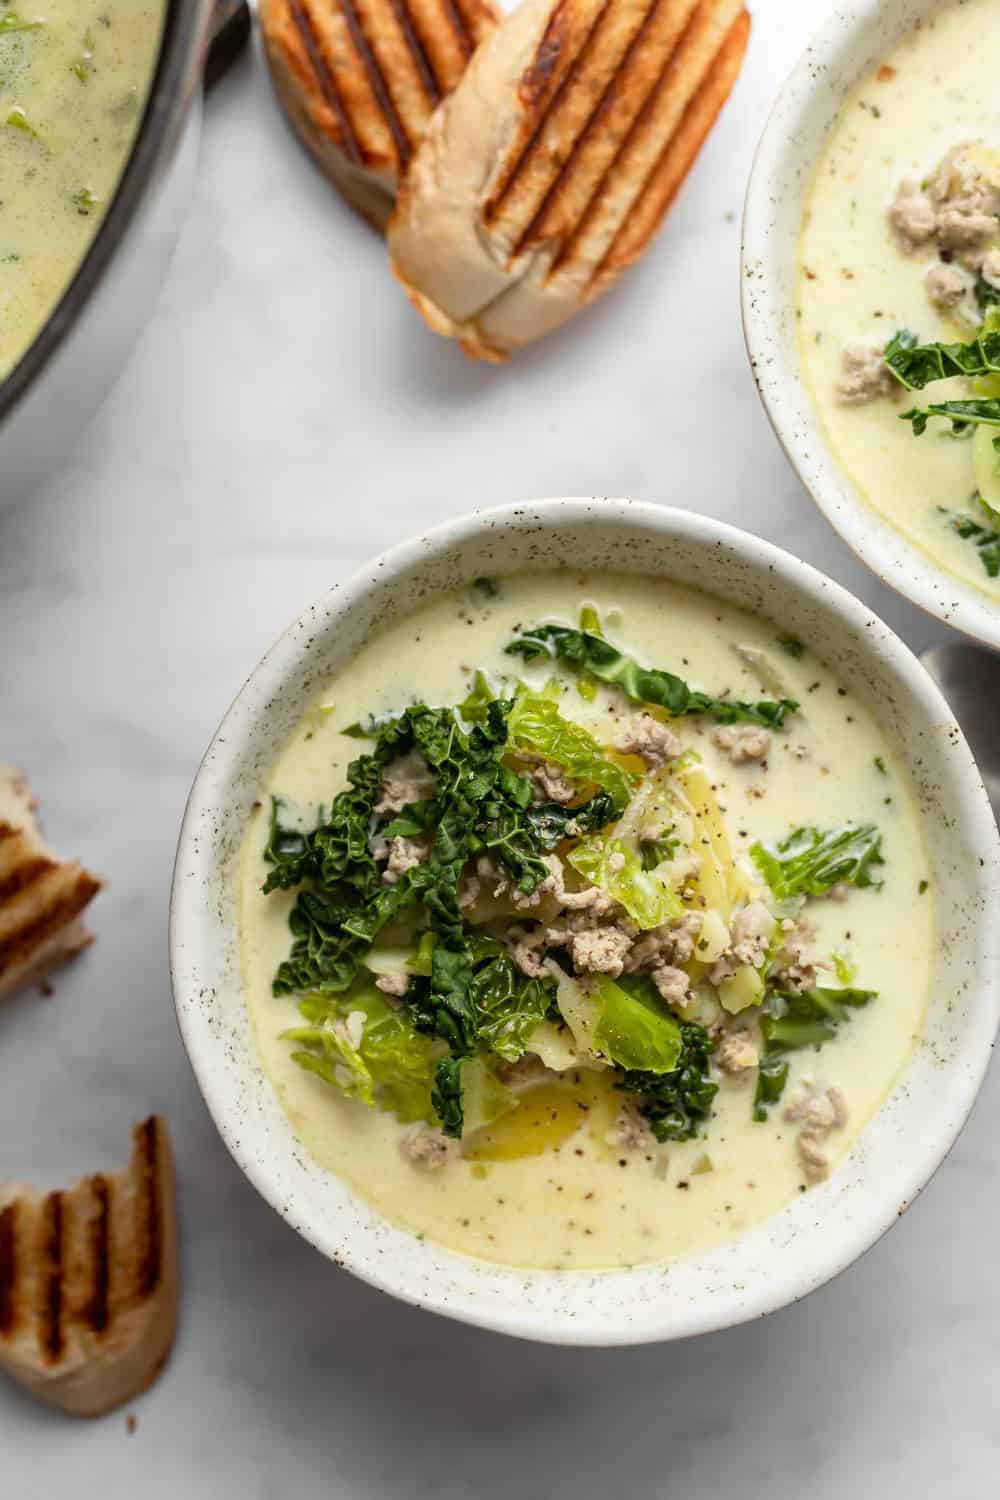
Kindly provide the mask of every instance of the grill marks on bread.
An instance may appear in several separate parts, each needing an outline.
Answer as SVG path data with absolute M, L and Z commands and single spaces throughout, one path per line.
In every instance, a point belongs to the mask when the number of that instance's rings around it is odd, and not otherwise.
M 17 1227 L 18 1205 L 16 1201 L 6 1204 L 0 1211 L 0 1339 L 9 1336 L 14 1331 L 17 1315 L 17 1306 L 14 1294 L 18 1273 L 17 1248 Z
M 603 255 L 591 277 L 595 292 L 639 257 L 666 215 L 739 75 L 750 34 L 750 15 L 739 5 L 701 6 L 697 11 L 678 48 L 662 74 L 614 167 L 618 179 L 641 178 L 641 187 L 608 236 Z M 694 73 L 700 81 L 691 92 L 679 85 L 687 73 Z M 584 229 L 602 227 L 597 216 Z
M 159 1165 L 157 1149 L 158 1121 L 151 1116 L 135 1131 L 135 1149 L 132 1165 L 134 1184 L 133 1218 L 136 1241 L 136 1294 L 143 1298 L 149 1296 L 158 1284 L 162 1268 L 162 1227 L 159 1207 L 160 1189 L 158 1178 Z
M 478 42 L 496 26 L 497 13 L 490 0 L 264 0 L 261 9 L 262 30 L 276 83 L 296 128 L 345 192 L 371 218 L 384 223 L 398 179 L 408 163 L 435 108 L 459 81 Z M 329 149 L 340 151 L 354 174 L 376 174 L 387 201 L 380 211 L 350 189 L 360 185 L 343 177 Z
M 0 1209 L 0 1363 L 43 1399 L 85 1416 L 109 1409 L 147 1386 L 163 1364 L 172 1340 L 176 1316 L 177 1262 L 172 1163 L 165 1120 L 154 1115 L 134 1129 L 132 1159 L 124 1173 L 86 1177 L 73 1188 L 44 1195 L 25 1192 Z
M 107 1329 L 109 1318 L 110 1259 L 110 1221 L 111 1183 L 100 1173 L 88 1179 L 93 1202 L 93 1210 L 86 1227 L 86 1258 L 91 1269 L 90 1290 L 81 1307 L 81 1318 L 94 1333 L 100 1335 Z
M 44 1201 L 42 1211 L 43 1257 L 42 1291 L 39 1324 L 39 1341 L 43 1357 L 52 1363 L 58 1360 L 65 1348 L 63 1326 L 63 1194 L 57 1191 L 49 1194 Z
M 460 338 L 470 351 L 494 359 L 556 326 L 603 290 L 641 254 L 665 215 L 737 76 L 748 39 L 749 19 L 741 0 L 526 0 L 475 57 L 465 79 L 441 108 L 414 159 L 389 234 L 395 270 L 431 325 Z M 497 123 L 484 125 L 475 116 L 481 100 Z
M 98 1340 L 107 1332 L 112 1317 L 152 1296 L 159 1284 L 163 1267 L 163 1239 L 159 1202 L 162 1193 L 160 1135 L 165 1122 L 153 1116 L 135 1128 L 132 1160 L 126 1173 L 114 1178 L 99 1173 L 80 1182 L 73 1189 L 41 1195 L 26 1195 L 7 1204 L 0 1214 L 0 1339 L 16 1329 L 35 1331 L 38 1357 L 54 1365 L 80 1335 L 92 1335 Z
M 334 70 L 329 63 L 309 12 L 299 0 L 288 0 L 288 12 L 292 33 L 285 42 L 286 49 L 303 83 L 315 82 L 322 100 L 328 108 L 333 118 L 325 126 L 352 162 L 360 164 L 364 161 L 360 143 L 353 130 L 349 109 L 339 90 Z
M 24 778 L 13 767 L 0 766 L 0 999 L 37 978 L 93 941 L 79 917 L 100 888 L 100 882 L 75 862 L 60 861 L 45 844 L 36 820 L 35 805 Z
M 522 77 L 520 92 L 539 115 L 533 126 L 528 115 L 484 208 L 484 219 L 508 246 L 509 264 L 525 251 L 551 242 L 560 245 L 547 274 L 551 278 L 580 264 L 592 280 L 637 258 L 668 208 L 737 76 L 749 31 L 749 18 L 740 0 L 560 0 L 533 61 Z M 540 91 L 536 81 L 541 73 L 549 85 Z

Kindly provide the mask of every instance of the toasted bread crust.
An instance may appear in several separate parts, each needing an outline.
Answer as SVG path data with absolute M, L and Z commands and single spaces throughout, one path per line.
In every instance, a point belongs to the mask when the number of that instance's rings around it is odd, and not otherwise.
M 44 842 L 36 818 L 36 808 L 24 777 L 12 768 L 0 765 L 0 999 L 35 980 L 88 945 L 93 939 L 79 918 L 102 884 L 75 862 L 60 862 Z
M 388 234 L 393 269 L 433 329 L 458 338 L 469 352 L 493 360 L 552 329 L 603 291 L 641 254 L 664 217 L 738 74 L 750 28 L 742 0 L 526 0 L 474 57 L 465 78 L 437 113 L 409 169 Z
M 702 77 L 699 88 L 688 102 L 668 145 L 661 149 L 653 169 L 646 177 L 640 196 L 592 275 L 590 297 L 595 296 L 641 255 L 665 218 L 738 77 L 749 40 L 751 21 L 748 11 L 742 10 L 736 17 Z
M 98 1416 L 138 1394 L 156 1378 L 168 1355 L 175 1329 L 178 1299 L 178 1266 L 173 1171 L 166 1121 L 156 1115 L 135 1127 L 129 1168 L 116 1176 L 94 1175 L 68 1190 L 41 1195 L 23 1193 L 0 1209 L 0 1364 L 42 1401 L 79 1416 Z
M 495 26 L 499 16 L 491 0 L 262 0 L 260 15 L 265 46 L 276 88 L 296 131 L 336 185 L 376 227 L 384 229 L 400 177 L 415 150 L 433 110 L 458 82 L 476 46 Z

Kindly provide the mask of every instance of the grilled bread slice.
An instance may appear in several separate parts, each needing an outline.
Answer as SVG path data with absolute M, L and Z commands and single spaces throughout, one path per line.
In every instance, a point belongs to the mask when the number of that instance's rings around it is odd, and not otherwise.
M 375 227 L 383 230 L 391 212 L 397 185 L 435 108 L 459 81 L 477 44 L 494 29 L 500 16 L 491 0 L 261 0 L 260 17 L 265 46 L 277 92 L 297 133 L 341 191 Z
M 493 361 L 550 331 L 606 290 L 641 255 L 664 217 L 737 77 L 748 40 L 749 17 L 741 0 L 526 0 L 478 50 L 459 85 L 436 112 L 410 165 L 387 235 L 393 269 L 432 329 L 459 339 L 468 352 Z
M 0 764 L 0 1000 L 79 952 L 93 940 L 80 915 L 100 888 L 100 882 L 77 863 L 59 861 L 42 838 L 36 816 L 36 805 L 23 775 L 13 767 Z
M 155 1115 L 134 1128 L 132 1161 L 123 1173 L 88 1177 L 68 1190 L 41 1195 L 28 1190 L 0 1201 L 0 1365 L 41 1401 L 77 1416 L 101 1416 L 151 1385 L 168 1357 L 175 1330 L 178 1300 L 178 1264 L 173 1165 L 165 1119 Z

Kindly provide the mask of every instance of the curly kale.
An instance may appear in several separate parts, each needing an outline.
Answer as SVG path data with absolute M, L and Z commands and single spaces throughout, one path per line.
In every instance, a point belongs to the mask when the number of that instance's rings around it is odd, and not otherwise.
M 934 342 L 921 344 L 916 334 L 906 328 L 898 330 L 885 348 L 883 360 L 895 378 L 907 389 L 920 390 L 933 383 L 950 378 L 980 379 L 1000 374 L 1000 322 L 992 298 L 985 300 L 977 283 L 976 296 L 985 315 L 985 326 L 970 340 L 957 343 Z M 977 425 L 1000 426 L 1000 399 L 988 395 L 982 398 L 952 400 L 929 404 L 926 408 L 914 407 L 900 414 L 900 420 L 909 422 L 915 435 L 923 435 L 932 416 L 950 419 L 953 435 L 961 436 Z
M 780 729 L 787 715 L 798 709 L 798 702 L 788 699 L 751 703 L 716 698 L 691 688 L 682 679 L 667 671 L 642 667 L 635 659 L 622 653 L 601 636 L 587 631 L 549 624 L 524 632 L 505 647 L 506 653 L 520 656 L 529 662 L 547 659 L 559 660 L 600 681 L 618 687 L 633 701 L 662 707 L 675 716 L 704 713 L 725 724 L 744 721 Z
M 923 345 L 910 330 L 901 329 L 891 339 L 884 352 L 884 360 L 897 380 L 908 389 L 922 389 L 930 383 L 958 376 L 972 378 L 1000 372 L 1000 330 L 984 331 L 968 342 L 954 343 L 933 342 Z
M 375 739 L 374 750 L 350 763 L 347 786 L 307 833 L 283 822 L 281 800 L 273 801 L 270 833 L 264 856 L 270 868 L 264 890 L 298 889 L 289 922 L 293 947 L 272 982 L 275 993 L 343 993 L 354 983 L 368 950 L 380 931 L 413 905 L 422 904 L 434 937 L 429 977 L 414 984 L 409 1012 L 417 1029 L 447 1041 L 452 1055 L 438 1064 L 435 1098 L 446 1131 L 461 1134 L 461 1076 L 456 1064 L 519 1014 L 522 1022 L 504 1032 L 508 1052 L 521 1034 L 518 1026 L 543 1019 L 551 1004 L 544 986 L 516 981 L 498 958 L 477 976 L 477 950 L 465 927 L 457 895 L 463 870 L 474 855 L 488 851 L 520 890 L 530 895 L 550 872 L 542 857 L 562 839 L 600 828 L 617 816 L 613 799 L 603 791 L 574 809 L 551 803 L 532 805 L 530 780 L 504 765 L 511 701 L 496 698 L 479 704 L 472 722 L 451 710 L 415 705 L 398 716 L 367 727 Z M 421 753 L 435 777 L 433 794 L 382 820 L 374 811 L 385 767 L 411 749 Z M 434 831 L 428 858 L 387 886 L 371 851 L 375 837 L 416 836 Z
M 457 1139 L 461 1139 L 464 1122 L 463 1095 L 461 1073 L 461 1057 L 453 1055 L 439 1060 L 436 1066 L 431 1096 L 431 1102 L 445 1135 Z
M 565 839 L 579 837 L 595 832 L 616 820 L 619 812 L 613 799 L 607 792 L 598 792 L 588 801 L 572 807 L 553 802 L 532 804 L 524 808 L 524 819 L 531 828 L 538 847 L 547 852 L 552 850 Z
M 680 1022 L 681 1052 L 677 1067 L 666 1075 L 627 1069 L 616 1088 L 643 1096 L 638 1109 L 648 1122 L 656 1139 L 662 1142 L 687 1140 L 698 1135 L 709 1117 L 718 1086 L 708 1078 L 708 1069 L 714 1045 L 705 1027 L 693 1022 Z

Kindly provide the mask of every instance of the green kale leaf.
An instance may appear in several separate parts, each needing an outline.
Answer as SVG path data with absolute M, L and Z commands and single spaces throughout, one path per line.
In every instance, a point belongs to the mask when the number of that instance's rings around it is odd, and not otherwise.
M 598 792 L 586 802 L 572 807 L 553 802 L 533 804 L 524 809 L 524 819 L 531 828 L 538 847 L 548 853 L 565 839 L 583 836 L 599 830 L 615 820 L 618 810 L 612 797 L 606 792 Z
M 930 404 L 927 408 L 913 408 L 900 415 L 899 419 L 911 422 L 914 434 L 919 436 L 925 432 L 931 416 L 939 416 L 951 420 L 953 434 L 961 435 L 977 424 L 1000 426 L 1000 398 L 993 397 L 980 399 L 956 400 Z
M 813 827 L 800 827 L 775 845 L 756 842 L 750 849 L 752 859 L 779 901 L 794 896 L 821 896 L 835 884 L 844 883 L 863 888 L 881 886 L 881 881 L 872 871 L 872 867 L 883 863 L 880 831 L 872 824 L 858 825 L 848 824 L 825 832 Z
M 476 969 L 471 984 L 471 991 L 477 1044 L 507 1061 L 516 1061 L 527 1049 L 531 1034 L 541 1021 L 553 1013 L 555 1006 L 555 991 L 553 986 L 523 975 L 508 955 L 502 954 Z
M 969 378 L 1000 372 L 1000 330 L 984 331 L 971 341 L 951 344 L 939 342 L 920 344 L 915 334 L 904 329 L 897 332 L 886 347 L 884 354 L 885 362 L 898 381 L 909 389 L 921 389 L 933 382 L 958 376 Z
M 991 579 L 1000 576 L 1000 532 L 982 525 L 969 516 L 939 508 L 948 521 L 949 526 L 956 532 L 959 537 L 970 542 L 976 549 L 985 572 Z
M 718 1086 L 707 1077 L 713 1044 L 706 1029 L 694 1022 L 680 1022 L 681 1047 L 677 1065 L 671 1072 L 661 1074 L 638 1070 L 627 1070 L 616 1088 L 641 1095 L 640 1112 L 647 1120 L 656 1139 L 661 1141 L 690 1139 L 698 1135 L 709 1117 Z
M 667 671 L 642 667 L 636 660 L 620 652 L 601 635 L 551 624 L 539 626 L 522 634 L 505 648 L 507 654 L 518 655 L 530 662 L 548 658 L 563 662 L 605 683 L 618 686 L 632 701 L 662 707 L 674 716 L 705 713 L 725 724 L 744 721 L 780 728 L 786 716 L 798 709 L 798 703 L 788 699 L 750 703 L 715 698 L 690 688 L 682 679 Z
M 849 1018 L 853 1010 L 867 1005 L 877 997 L 877 992 L 855 988 L 817 988 L 803 992 L 772 991 L 766 996 L 759 1024 L 764 1043 L 764 1051 L 760 1062 L 754 1104 L 754 1120 L 767 1120 L 769 1108 L 780 1100 L 787 1082 L 789 1070 L 787 1052 L 807 1047 L 819 1047 L 832 1038 L 841 1024 Z
M 462 1058 L 455 1056 L 441 1058 L 437 1063 L 431 1097 L 432 1106 L 445 1135 L 459 1140 L 463 1134 L 464 1118 L 462 1078 Z
M 789 1074 L 789 1063 L 782 1050 L 770 1051 L 766 1047 L 759 1062 L 753 1109 L 753 1119 L 758 1122 L 767 1121 L 769 1108 L 779 1102 L 784 1092 Z

